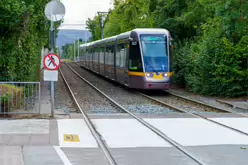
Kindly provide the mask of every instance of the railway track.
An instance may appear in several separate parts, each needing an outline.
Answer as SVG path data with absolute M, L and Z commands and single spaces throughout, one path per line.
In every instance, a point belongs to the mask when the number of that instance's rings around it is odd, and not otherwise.
M 69 68 L 65 65 L 66 66 L 62 67 L 60 71 L 62 71 L 64 76 L 65 77 L 69 77 L 67 80 L 67 81 L 70 86 L 70 87 L 81 106 L 84 110 L 85 112 L 89 114 L 94 113 L 92 114 L 99 113 L 108 113 L 106 114 L 113 113 L 121 113 L 123 112 L 108 101 L 108 100 L 93 89 L 91 88 L 78 88 L 81 87 L 88 86 L 88 84 L 84 81 L 83 81 L 72 73 Z
M 187 112 L 195 113 L 199 113 L 204 112 L 202 113 L 209 112 L 224 113 L 228 113 L 232 112 L 230 111 L 209 105 L 205 104 L 201 102 L 190 99 L 187 98 L 182 96 L 167 92 L 163 91 L 159 91 L 155 93 L 156 92 L 150 91 L 147 91 L 139 93 L 146 98 L 150 99 L 154 101 L 159 102 L 160 100 L 160 103 L 168 106 L 174 109 L 182 109 Z
M 71 87 L 65 77 L 62 71 L 61 70 L 63 69 L 61 69 L 59 70 L 62 77 L 71 95 L 72 96 L 75 103 L 77 107 L 83 116 L 84 119 L 88 127 L 95 139 L 97 143 L 103 152 L 108 161 L 110 165 L 117 165 L 116 161 L 115 160 L 111 154 L 107 146 L 104 141 L 101 137 L 99 133 L 97 131 L 95 127 L 85 111 L 81 106 L 76 97 Z
M 210 122 L 221 126 L 231 130 L 242 134 L 248 136 L 248 133 L 245 132 L 235 128 L 229 126 L 213 120 L 206 117 L 197 113 L 186 110 L 183 109 L 168 103 L 166 103 L 160 100 L 161 99 L 154 98 L 143 93 L 138 93 L 141 95 L 146 98 L 150 99 L 161 104 L 165 104 L 164 105 L 181 112 L 184 113 L 186 113 L 190 115 L 201 119 L 206 120 Z M 193 104 L 199 104 L 204 107 L 204 106 L 209 107 L 212 109 L 217 109 L 214 111 L 217 111 L 227 113 L 233 113 L 233 112 L 223 109 L 209 105 L 205 105 L 204 103 L 198 103 L 198 101 L 190 100 L 185 99 L 188 101 L 193 102 Z M 244 116 L 242 117 L 247 117 L 246 115 L 238 113 L 234 113 L 234 114 Z M 184 99 L 184 97 L 181 97 L 178 95 L 175 96 L 182 98 L 180 99 Z M 167 96 L 166 98 L 168 98 Z
M 248 133 L 244 132 L 240 130 L 227 125 L 221 123 L 210 119 L 204 116 L 199 114 L 199 112 L 216 112 L 233 113 L 240 116 L 247 117 L 245 114 L 235 113 L 234 112 L 223 109 L 209 105 L 196 101 L 189 99 L 184 98 L 183 96 L 181 97 L 178 95 L 173 95 L 173 97 L 177 97 L 181 99 L 183 99 L 187 102 L 188 106 L 186 107 L 179 106 L 178 101 L 176 102 L 176 106 L 172 104 L 164 102 L 170 100 L 172 100 L 168 96 L 164 97 L 164 94 L 162 100 L 155 98 L 149 96 L 143 93 L 137 93 L 140 95 L 160 105 L 162 105 L 174 110 L 178 112 L 185 113 L 194 117 L 199 118 L 226 128 L 227 129 L 240 133 L 244 135 L 248 136 Z M 195 108 L 192 112 L 192 106 L 193 108 L 195 104 L 198 104 L 197 108 Z M 114 96 L 111 97 L 114 98 L 115 98 L 116 102 L 122 103 Z M 163 90 L 162 93 L 165 93 Z M 99 80 L 100 79 L 96 80 L 99 81 Z M 112 86 L 114 85 L 112 84 L 111 84 Z M 90 74 L 92 73 L 87 73 Z
M 124 108 L 128 109 L 132 112 L 134 113 L 157 114 L 165 114 L 173 112 L 179 112 L 176 110 L 174 110 L 164 105 L 145 98 L 137 94 L 135 90 L 128 90 L 123 88 L 123 87 L 115 85 L 114 84 L 99 77 L 81 68 L 80 65 L 72 64 L 71 65 L 75 71 L 81 75 L 83 75 L 84 79 L 85 79 L 92 83 L 92 84 L 103 92 L 110 97 L 115 99 L 116 102 L 121 103 Z
M 174 109 L 180 110 L 181 111 L 182 110 L 186 112 L 192 113 L 201 112 L 208 112 L 227 113 L 232 113 L 240 116 L 247 117 L 248 117 L 248 115 L 243 113 L 238 112 L 233 110 L 233 111 L 226 109 L 222 108 L 207 104 L 203 102 L 199 101 L 183 96 L 169 92 L 165 91 L 161 91 L 160 95 L 162 92 L 162 96 L 154 95 L 155 94 L 140 93 L 141 95 L 154 101 L 161 102 L 159 103 L 164 104 Z M 167 94 L 165 97 L 164 93 L 168 93 Z
M 70 65 L 66 64 L 77 76 L 87 83 L 87 84 L 98 92 L 105 97 L 112 103 L 117 107 L 134 118 L 136 120 L 146 127 L 159 136 L 164 140 L 169 143 L 174 147 L 183 153 L 190 158 L 195 162 L 200 165 L 205 165 L 202 161 L 197 158 L 186 150 L 180 145 L 176 142 L 170 138 L 161 131 L 144 120 L 136 115 L 126 108 L 114 100 L 105 93 L 99 89 L 83 77 L 73 69 Z M 84 112 L 83 112 L 82 108 L 80 111 L 83 113 L 85 118 L 87 118 L 88 122 L 89 123 L 91 123 L 90 120 Z M 93 127 L 92 124 L 89 124 L 92 128 Z M 108 156 L 109 158 L 113 158 L 112 156 Z M 74 97 L 75 101 L 76 102 L 76 99 L 74 95 Z M 81 106 L 77 103 L 77 106 Z M 110 151 L 105 153 L 109 153 L 110 155 Z M 69 89 L 70 89 L 69 85 L 68 88 Z M 91 129 L 95 130 L 94 128 Z M 70 93 L 73 94 L 73 92 Z M 105 148 L 104 145 L 103 148 Z M 115 162 L 114 160 L 113 162 Z
M 185 100 L 187 102 L 194 104 L 200 105 L 207 108 L 211 109 L 215 109 L 215 110 L 229 113 L 233 113 L 244 116 L 248 117 L 248 116 L 243 113 L 246 111 L 242 110 L 235 110 L 234 108 L 230 110 L 226 109 L 227 108 L 222 108 L 211 105 L 208 104 L 200 101 L 196 100 L 183 96 L 170 92 L 166 92 L 170 95 L 179 99 L 180 100 Z
M 145 121 L 144 120 L 133 113 L 127 108 L 122 105 L 119 101 L 116 101 L 116 97 L 111 97 L 107 94 L 94 85 L 89 81 L 84 78 L 78 73 L 70 66 L 67 64 L 70 69 L 79 77 L 85 81 L 88 84 L 102 95 L 105 97 L 113 104 L 124 112 L 128 114 L 145 126 L 158 135 L 166 141 L 189 157 L 193 160 L 199 164 L 203 165 L 205 163 L 203 163 L 197 158 L 187 151 L 181 146 L 171 139 L 158 129 L 153 126 Z M 188 114 L 197 118 L 199 118 L 218 125 L 230 130 L 240 133 L 240 134 L 248 136 L 248 133 L 242 131 L 216 121 L 210 119 L 199 114 L 195 112 L 185 110 L 164 102 L 160 100 L 153 98 L 142 93 L 138 94 L 152 101 L 153 102 L 155 102 L 160 105 L 163 105 L 175 110 L 175 111 Z M 206 105 L 204 109 L 208 108 L 207 112 L 209 111 L 222 112 L 227 113 L 231 113 L 233 112 L 227 110 L 216 107 L 216 108 L 212 106 Z M 198 104 L 198 101 L 194 102 L 194 100 L 187 100 L 187 101 L 192 103 L 193 104 Z M 204 103 L 200 103 L 201 106 L 204 107 Z M 179 98 L 183 100 L 183 97 Z M 245 115 L 240 114 L 244 117 Z M 96 81 L 100 81 L 98 80 L 93 80 Z M 207 110 L 202 110 L 205 111 Z

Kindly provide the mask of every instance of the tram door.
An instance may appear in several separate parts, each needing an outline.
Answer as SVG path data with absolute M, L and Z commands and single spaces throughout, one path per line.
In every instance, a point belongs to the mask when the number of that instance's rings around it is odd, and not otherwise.
M 124 70 L 123 81 L 124 85 L 128 86 L 129 84 L 129 77 L 128 73 L 129 69 L 128 70 L 129 62 L 129 50 L 130 48 L 129 41 L 126 41 L 124 44 L 124 53 L 123 51 L 124 55 L 124 62 L 123 60 L 124 66 Z

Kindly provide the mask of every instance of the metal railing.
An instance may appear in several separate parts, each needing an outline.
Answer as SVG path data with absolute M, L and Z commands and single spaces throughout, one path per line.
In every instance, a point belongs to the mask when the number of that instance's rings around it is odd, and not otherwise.
M 27 114 L 40 113 L 40 94 L 41 96 L 40 87 L 40 82 L 0 82 L 0 114 Z

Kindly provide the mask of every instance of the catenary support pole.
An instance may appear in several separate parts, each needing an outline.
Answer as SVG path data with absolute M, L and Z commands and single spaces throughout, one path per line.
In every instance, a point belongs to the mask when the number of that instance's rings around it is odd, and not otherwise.
M 51 53 L 54 53 L 55 37 L 55 34 L 54 23 L 55 22 L 51 21 Z M 53 119 L 54 117 L 54 81 L 51 81 L 51 115 Z

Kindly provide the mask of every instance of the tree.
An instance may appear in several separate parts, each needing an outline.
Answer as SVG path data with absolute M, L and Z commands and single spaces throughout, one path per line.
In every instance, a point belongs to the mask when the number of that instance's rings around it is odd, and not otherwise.
M 48 0 L 37 0 L 33 1 L 29 0 L 22 1 L 14 0 L 6 0 L 5 2 L 0 4 L 0 46 L 0 81 L 36 81 L 40 78 L 39 74 L 41 54 L 41 50 L 43 46 L 48 45 L 49 41 L 49 31 L 50 25 L 49 21 L 45 18 L 44 13 L 44 9 L 45 5 L 50 1 Z M 55 24 L 57 29 L 58 25 L 59 27 L 60 22 Z

